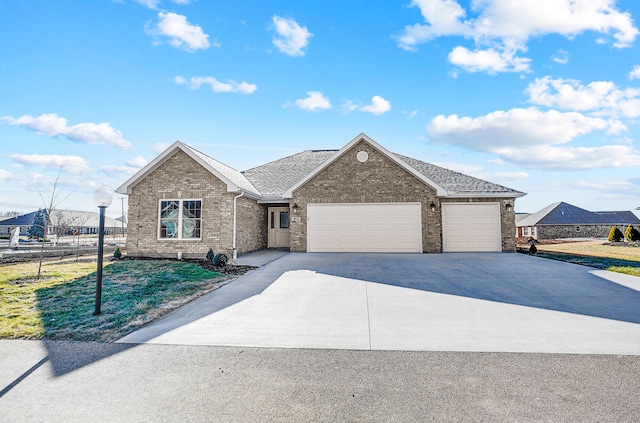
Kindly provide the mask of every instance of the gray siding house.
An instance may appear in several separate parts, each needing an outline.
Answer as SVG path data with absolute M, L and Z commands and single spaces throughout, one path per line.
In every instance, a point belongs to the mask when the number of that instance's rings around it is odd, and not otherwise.
M 640 225 L 640 219 L 630 211 L 615 211 L 593 212 L 562 202 L 558 202 L 550 205 L 533 214 L 525 214 L 516 216 L 517 233 L 518 237 L 529 237 L 538 240 L 572 238 L 607 238 L 612 226 L 617 226 L 623 232 L 629 224 L 634 225 Z
M 399 252 L 430 253 L 465 251 L 515 251 L 515 199 L 526 194 L 515 190 L 391 152 L 363 133 L 338 150 L 308 150 L 255 168 L 240 172 L 181 142 L 177 141 L 116 190 L 129 196 L 127 253 L 132 256 L 171 257 L 203 257 L 209 248 L 234 256 L 263 248 L 286 248 L 296 252 Z

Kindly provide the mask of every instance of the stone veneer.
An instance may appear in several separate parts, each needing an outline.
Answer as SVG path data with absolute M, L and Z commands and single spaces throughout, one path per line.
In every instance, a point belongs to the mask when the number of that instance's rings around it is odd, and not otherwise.
M 132 192 L 129 196 L 129 218 L 126 251 L 129 256 L 163 257 L 176 257 L 179 251 L 186 258 L 203 258 L 211 247 L 215 253 L 227 253 L 231 258 L 233 242 L 233 199 L 237 194 L 227 192 L 227 186 L 207 170 L 182 151 L 178 150 L 174 154 L 132 188 Z M 158 240 L 158 228 L 159 201 L 165 199 L 201 199 L 202 205 L 201 240 Z M 237 225 L 236 242 L 238 254 L 264 248 L 267 244 L 267 217 L 266 208 L 260 205 L 254 200 L 245 197 L 237 199 Z
M 304 252 L 307 247 L 306 208 L 309 203 L 374 203 L 397 202 L 421 202 L 422 215 L 423 253 L 442 253 L 441 202 L 497 202 L 501 203 L 502 245 L 503 251 L 515 251 L 515 215 L 513 207 L 509 211 L 504 206 L 507 202 L 513 206 L 514 198 L 503 199 L 489 198 L 471 199 L 441 199 L 436 196 L 436 190 L 384 155 L 364 140 L 361 140 L 318 174 L 294 191 L 292 202 L 299 206 L 299 220 L 291 222 L 291 251 Z M 355 158 L 359 151 L 366 151 L 369 157 L 367 161 L 362 163 Z M 431 203 L 436 205 L 436 211 L 432 212 L 430 208 Z

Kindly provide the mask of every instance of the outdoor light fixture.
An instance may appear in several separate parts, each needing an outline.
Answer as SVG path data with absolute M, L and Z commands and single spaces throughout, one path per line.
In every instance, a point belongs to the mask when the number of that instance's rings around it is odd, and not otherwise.
M 431 212 L 435 213 L 437 210 L 437 206 L 433 203 L 431 203 L 429 207 L 430 207 Z
M 513 207 L 513 205 L 509 203 L 508 202 L 505 206 L 506 210 L 510 211 Z
M 99 223 L 98 258 L 97 270 L 96 291 L 96 298 L 94 315 L 98 316 L 101 312 L 102 277 L 103 250 L 104 236 L 104 231 L 105 209 L 111 204 L 113 197 L 106 186 L 103 185 L 100 189 L 96 190 L 93 197 L 95 205 L 100 209 Z
M 294 205 L 292 207 L 293 214 L 296 214 L 297 215 L 299 211 L 299 205 L 298 207 L 297 203 L 294 203 Z

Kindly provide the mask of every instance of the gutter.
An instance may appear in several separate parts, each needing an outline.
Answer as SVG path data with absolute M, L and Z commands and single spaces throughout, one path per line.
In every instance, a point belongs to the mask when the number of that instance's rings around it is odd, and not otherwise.
M 238 195 L 234 197 L 233 202 L 233 240 L 232 244 L 233 248 L 232 259 L 235 260 L 237 259 L 236 238 L 237 230 L 236 225 L 237 227 L 237 199 L 243 197 L 245 192 L 241 191 Z

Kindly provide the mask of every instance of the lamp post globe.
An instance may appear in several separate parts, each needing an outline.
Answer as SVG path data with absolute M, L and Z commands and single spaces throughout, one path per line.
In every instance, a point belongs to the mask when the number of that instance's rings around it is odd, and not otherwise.
M 106 186 L 103 185 L 102 187 L 95 191 L 93 198 L 94 202 L 100 211 L 99 222 L 98 258 L 97 269 L 96 292 L 95 310 L 94 315 L 98 316 L 101 312 L 102 280 L 103 247 L 104 241 L 104 231 L 105 209 L 111 204 L 113 197 Z
M 112 201 L 113 197 L 106 186 L 104 185 L 94 192 L 93 199 L 96 206 L 100 208 L 105 207 L 103 208 L 109 207 Z

